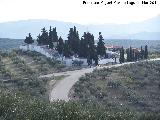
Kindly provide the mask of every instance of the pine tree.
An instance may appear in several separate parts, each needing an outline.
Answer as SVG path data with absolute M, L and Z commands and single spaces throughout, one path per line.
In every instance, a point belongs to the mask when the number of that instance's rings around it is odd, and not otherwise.
M 64 43 L 62 37 L 61 39 L 61 35 L 58 41 L 57 50 L 59 53 L 59 54 L 63 54 L 64 48 Z
M 31 35 L 31 34 L 30 32 L 28 38 L 26 35 L 26 39 L 24 41 L 25 43 L 30 44 L 34 43 L 34 41 Z
M 120 63 L 124 63 L 124 48 L 122 47 L 120 51 L 120 56 L 119 61 Z
M 42 34 L 40 38 L 42 39 L 40 39 L 42 44 L 43 45 L 49 45 L 49 38 L 48 33 L 45 29 L 45 27 L 44 27 L 41 32 L 42 32 Z
M 148 46 L 146 44 L 144 54 L 144 59 L 148 59 Z
M 101 32 L 99 32 L 99 39 L 98 37 L 99 41 L 97 44 L 97 54 L 101 56 L 102 57 L 104 57 L 106 55 L 106 51 L 105 44 L 103 41 L 104 40 L 101 34 Z

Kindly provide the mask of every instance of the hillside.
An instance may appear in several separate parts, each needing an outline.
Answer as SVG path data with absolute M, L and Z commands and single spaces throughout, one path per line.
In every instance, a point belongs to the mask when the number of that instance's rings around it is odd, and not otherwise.
M 44 75 L 49 74 L 55 72 L 55 73 L 65 71 L 77 69 L 80 69 L 77 67 L 67 67 L 59 63 L 58 61 L 52 60 L 36 52 L 23 52 L 20 50 L 11 50 L 13 51 L 5 52 L 0 52 L 0 84 L 1 88 L 6 88 L 12 91 L 20 91 L 22 92 L 38 98 L 47 100 L 48 102 L 49 94 L 50 94 L 49 91 L 51 86 L 51 89 L 56 82 L 56 80 L 60 80 L 64 78 L 65 76 L 66 75 L 60 76 L 55 76 L 53 75 L 49 77 L 40 78 L 41 75 Z
M 160 61 L 156 61 L 154 62 L 140 62 L 132 64 L 119 67 L 111 68 L 105 68 L 100 70 L 96 70 L 92 73 L 84 75 L 86 76 L 81 77 L 79 81 L 75 84 L 71 91 L 71 94 L 72 100 L 80 101 L 85 104 L 92 102 L 99 104 L 103 106 L 107 109 L 110 109 L 114 111 L 119 111 L 127 109 L 129 110 L 143 112 L 159 112 L 160 110 L 160 92 L 159 94 L 160 86 Z
M 9 52 L 0 52 L 0 119 L 5 120 L 5 119 L 10 120 L 32 119 L 37 120 L 48 120 L 52 119 L 57 120 L 95 120 L 99 119 L 104 120 L 125 120 L 148 120 L 153 119 L 158 120 L 160 115 L 158 114 L 159 108 L 159 89 L 160 84 L 159 79 L 159 71 L 160 61 L 150 62 L 147 63 L 143 62 L 123 66 L 116 68 L 104 69 L 96 70 L 92 73 L 87 74 L 81 78 L 75 85 L 71 91 L 72 100 L 67 102 L 63 101 L 55 101 L 49 102 L 49 95 L 52 89 L 56 86 L 63 80 L 68 77 L 68 82 L 70 79 L 66 73 L 61 71 L 68 71 L 68 73 L 73 73 L 76 71 L 71 71 L 78 68 L 68 68 L 60 64 L 56 61 L 48 59 L 44 56 L 38 53 L 34 52 L 23 52 L 19 50 L 14 50 Z M 82 75 L 77 72 L 77 74 L 74 74 L 74 77 Z M 63 84 L 62 88 L 67 86 Z M 82 68 L 81 71 L 85 72 Z M 60 74 L 64 73 L 64 75 Z
M 133 39 L 152 40 L 160 40 L 160 30 L 158 26 L 159 26 L 160 22 L 160 16 L 158 16 L 153 18 L 142 22 L 126 24 L 109 24 L 89 25 L 83 25 L 75 23 L 71 23 L 67 22 L 50 20 L 40 20 L 42 19 L 36 20 L 28 20 L 18 21 L 12 22 L 0 23 L 0 37 L 3 38 L 13 38 L 18 39 L 16 38 L 24 39 L 24 38 L 28 32 L 32 33 L 33 37 L 36 38 L 39 33 L 38 31 L 42 28 L 45 27 L 49 30 L 49 26 L 56 27 L 57 27 L 57 31 L 59 36 L 63 36 L 61 37 L 66 40 L 68 32 L 70 27 L 76 26 L 80 34 L 81 37 L 84 31 L 89 31 L 94 34 L 96 39 L 98 38 L 98 33 L 101 31 L 103 34 L 105 39 Z

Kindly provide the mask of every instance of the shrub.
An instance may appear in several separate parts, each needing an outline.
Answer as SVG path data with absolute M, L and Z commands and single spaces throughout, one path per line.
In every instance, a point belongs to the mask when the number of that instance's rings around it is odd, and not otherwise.
M 118 81 L 110 81 L 107 83 L 107 87 L 108 86 L 112 88 L 119 88 L 120 85 L 121 87 L 121 83 Z

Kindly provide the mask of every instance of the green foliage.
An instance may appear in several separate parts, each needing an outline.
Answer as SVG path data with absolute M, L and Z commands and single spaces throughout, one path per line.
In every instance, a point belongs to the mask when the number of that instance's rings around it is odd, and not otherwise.
M 57 120 L 99 120 L 97 119 L 104 120 L 150 120 L 155 119 L 153 120 L 158 120 L 159 114 L 153 114 L 155 113 L 149 114 L 144 114 L 138 115 L 140 114 L 129 111 L 114 112 L 105 110 L 102 106 L 96 105 L 92 103 L 89 103 L 85 105 L 81 103 L 73 102 L 67 102 L 59 101 L 51 103 L 44 102 L 21 93 L 14 93 L 6 92 L 2 93 L 1 91 L 0 96 L 0 118 L 3 120 L 23 120 L 21 119 L 28 120 L 52 120 L 50 119 Z
M 64 46 L 63 56 L 64 55 L 66 57 L 70 57 L 72 54 L 73 56 L 73 54 L 70 47 L 69 43 L 66 39 Z
M 127 49 L 126 48 L 127 60 L 125 61 L 130 62 L 141 60 L 148 59 L 148 49 L 146 44 L 145 49 L 144 51 L 142 46 L 141 45 L 141 50 L 139 51 L 138 49 L 134 49 L 131 47 Z M 121 49 L 120 54 L 120 62 L 123 60 L 123 56 L 122 57 L 121 55 L 123 55 L 123 52 Z
M 54 46 L 53 42 L 58 42 L 58 38 L 56 30 L 56 27 L 52 29 L 51 30 L 51 26 L 50 25 L 49 36 L 49 48 L 54 49 L 52 48 L 57 46 Z
M 107 84 L 107 86 L 114 88 L 115 88 L 115 89 L 120 87 L 121 85 L 122 84 L 118 81 L 109 81 Z
M 85 76 L 81 77 L 79 81 L 73 86 L 72 91 L 75 91 L 70 95 L 73 100 L 76 100 L 81 101 L 85 103 L 91 101 L 92 101 L 103 106 L 107 109 L 110 106 L 108 105 L 112 106 L 110 109 L 114 111 L 116 110 L 120 111 L 125 109 L 129 109 L 134 111 L 145 112 L 149 111 L 154 112 L 158 112 L 160 107 L 158 102 L 159 96 L 159 90 L 160 82 L 159 80 L 160 76 L 159 71 L 160 73 L 159 65 L 160 67 L 160 61 L 155 61 L 153 62 L 139 62 L 132 64 L 119 67 L 111 68 L 96 70 L 95 69 L 93 73 L 87 74 Z M 150 101 L 154 101 L 151 104 Z
M 144 54 L 144 59 L 148 59 L 148 46 L 146 44 Z
M 58 41 L 57 50 L 59 53 L 59 54 L 63 54 L 64 48 L 64 43 L 62 38 L 60 37 Z
M 34 41 L 31 36 L 30 32 L 28 37 L 26 37 L 26 39 L 24 41 L 25 43 L 30 44 L 34 43 Z
M 70 30 L 68 36 L 68 44 L 70 48 L 70 49 L 74 54 L 78 54 L 79 50 L 79 45 L 80 41 L 79 36 L 78 30 L 77 32 L 75 25 L 74 28 L 70 28 Z
M 56 27 L 52 29 L 50 25 L 50 29 L 48 34 L 47 29 L 46 31 L 45 27 L 43 28 L 41 32 L 42 32 L 41 36 L 40 33 L 37 37 L 37 41 L 39 45 L 49 45 L 49 48 L 54 49 L 52 48 L 57 46 L 53 46 L 55 45 L 52 43 L 57 42 L 58 42 L 58 38 L 56 30 Z
M 95 43 L 93 34 L 92 34 L 88 32 L 86 33 L 85 31 L 84 34 L 82 37 L 83 37 L 82 40 L 83 40 L 85 44 L 82 44 L 86 46 L 82 47 L 86 49 L 80 49 L 84 52 L 82 53 L 81 54 L 82 57 L 86 57 L 87 59 L 88 65 L 91 65 L 92 64 L 92 60 L 94 60 L 96 65 L 98 64 L 98 58 L 97 49 L 95 45 L 93 44 Z
M 124 63 L 125 60 L 124 55 L 124 48 L 122 47 L 120 51 L 120 56 L 119 61 L 120 63 Z
M 37 41 L 39 45 L 49 45 L 49 38 L 48 33 L 45 28 L 46 27 L 44 27 L 41 32 L 42 32 L 42 35 L 39 34 Z
M 97 44 L 97 54 L 103 57 L 106 55 L 106 51 L 105 44 L 103 41 L 104 40 L 101 34 L 101 32 L 99 32 L 99 39 L 98 37 L 99 41 Z
M 142 59 L 144 59 L 144 51 L 142 46 L 141 45 L 140 57 Z

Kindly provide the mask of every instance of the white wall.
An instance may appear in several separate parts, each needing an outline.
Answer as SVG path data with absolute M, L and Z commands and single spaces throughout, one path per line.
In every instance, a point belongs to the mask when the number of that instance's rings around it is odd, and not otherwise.
M 73 60 L 83 61 L 83 64 L 81 65 L 86 65 L 84 66 L 89 65 L 87 63 L 87 59 L 82 59 L 73 57 L 69 58 L 65 58 L 64 56 L 62 60 L 62 57 L 63 56 L 58 56 L 60 57 L 56 58 L 51 54 L 48 53 L 50 52 L 46 52 L 50 50 L 45 47 L 47 46 L 43 46 L 31 45 L 21 45 L 19 48 L 24 51 L 30 50 L 31 51 L 35 51 L 40 53 L 44 55 L 49 58 L 58 60 L 62 62 L 64 64 L 68 66 L 72 66 Z M 56 50 L 55 53 L 57 53 Z
M 53 50 L 53 52 L 51 51 L 45 46 L 29 45 L 21 45 L 20 48 L 21 49 L 25 51 L 29 50 L 31 51 L 35 51 L 40 53 L 44 55 L 49 58 L 61 61 L 61 62 L 67 66 L 72 66 L 73 61 L 75 60 L 79 61 L 83 61 L 83 64 L 81 65 L 86 66 L 88 65 L 87 60 L 88 59 L 80 58 L 74 58 L 76 57 L 66 58 L 65 57 L 61 58 L 63 57 L 59 55 L 58 57 L 53 56 L 58 52 Z M 110 62 L 114 62 L 114 60 L 112 59 L 101 59 L 103 60 L 99 60 L 99 64 L 105 64 Z M 119 60 L 117 57 L 117 62 L 119 62 Z M 94 64 L 94 61 L 93 62 Z

